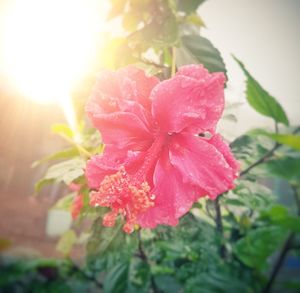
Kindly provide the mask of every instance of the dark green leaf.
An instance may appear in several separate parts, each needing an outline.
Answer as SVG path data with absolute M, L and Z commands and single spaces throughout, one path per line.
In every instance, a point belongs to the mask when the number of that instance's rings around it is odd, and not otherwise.
M 287 158 L 283 158 L 275 160 L 270 161 L 260 166 L 261 170 L 265 171 L 266 172 L 266 176 L 273 177 L 279 177 L 288 180 L 288 181 L 297 183 L 299 181 L 300 177 L 300 158 L 293 158 L 285 157 Z
M 128 283 L 129 263 L 125 262 L 127 263 L 120 263 L 115 266 L 107 275 L 105 279 L 104 286 L 104 292 L 107 293 L 113 293 L 111 292 L 118 293 L 122 293 L 126 292 Z
M 188 14 L 192 12 L 195 12 L 197 9 L 205 0 L 179 0 L 178 3 L 178 10 L 184 12 Z
M 222 72 L 226 73 L 225 65 L 219 51 L 215 48 L 209 40 L 198 35 L 184 35 L 181 39 L 182 46 L 176 50 L 176 62 L 177 66 L 180 66 L 190 64 L 198 64 L 198 63 L 202 64 L 211 72 Z
M 288 119 L 284 110 L 277 100 L 273 97 L 265 90 L 261 86 L 250 74 L 245 67 L 241 61 L 234 57 L 234 58 L 240 66 L 247 78 L 247 86 L 246 97 L 249 103 L 255 110 L 261 114 L 272 118 L 276 121 L 284 124 L 289 125 Z
M 250 267 L 262 269 L 266 266 L 266 262 L 267 258 L 273 254 L 283 241 L 287 233 L 283 228 L 275 226 L 271 226 L 267 227 L 263 227 L 252 230 L 243 238 L 238 241 L 234 247 L 234 251 L 238 258 Z

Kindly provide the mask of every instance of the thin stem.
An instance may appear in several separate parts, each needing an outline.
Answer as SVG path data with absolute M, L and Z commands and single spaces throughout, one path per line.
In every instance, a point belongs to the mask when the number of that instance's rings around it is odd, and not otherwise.
M 266 293 L 271 292 L 271 289 L 278 274 L 281 268 L 284 263 L 285 258 L 289 250 L 293 248 L 293 241 L 295 237 L 295 233 L 294 232 L 290 232 L 280 252 L 277 260 L 272 271 L 269 279 L 262 293 Z M 294 197 L 297 207 L 297 213 L 299 217 L 300 215 L 300 201 L 298 191 L 298 186 L 291 185 L 293 192 Z
M 274 147 L 270 150 L 263 156 L 259 159 L 244 170 L 240 173 L 240 176 L 244 176 L 246 174 L 255 167 L 263 163 L 274 154 L 274 153 L 281 145 L 282 144 L 276 143 Z
M 224 232 L 222 218 L 221 209 L 219 201 L 219 198 L 221 195 L 215 199 L 214 203 L 215 211 L 215 219 L 216 229 L 219 234 L 221 237 L 221 241 L 223 242 L 223 230 Z M 226 249 L 223 243 L 221 243 L 220 249 L 219 252 L 221 257 L 224 258 L 226 257 Z
M 274 153 L 278 148 L 282 146 L 282 144 L 278 143 L 277 142 L 271 150 L 270 150 L 263 156 L 255 162 L 240 173 L 240 176 L 244 176 L 246 174 L 255 167 L 267 161 Z M 299 132 L 300 128 L 296 128 L 292 133 L 293 134 L 297 134 L 295 133 Z M 276 134 L 278 131 L 278 126 L 276 122 L 275 127 Z
M 176 71 L 176 49 L 173 45 L 172 50 L 172 62 L 171 73 L 171 77 L 173 77 L 175 75 Z
M 72 139 L 65 135 L 60 133 L 59 135 L 65 140 L 72 145 L 76 147 L 81 154 L 86 157 L 89 158 L 93 155 L 80 145 L 73 141 Z
M 150 269 L 150 265 L 149 260 L 144 250 L 142 243 L 141 235 L 139 229 L 138 234 L 138 248 L 139 252 L 138 256 L 146 263 L 148 264 L 148 265 Z M 151 273 L 150 280 L 152 289 L 154 293 L 159 293 L 160 291 L 157 287 L 156 282 L 155 284 L 155 280 L 152 275 Z
M 263 291 L 263 293 L 266 293 L 271 292 L 271 289 L 278 274 L 284 262 L 286 256 L 290 248 L 292 243 L 295 236 L 295 234 L 294 233 L 290 233 L 283 246 L 276 262 L 272 271 L 268 282 Z
M 148 65 L 150 65 L 160 69 L 165 69 L 166 67 L 165 65 L 156 63 L 150 60 L 143 58 L 141 58 L 140 61 Z

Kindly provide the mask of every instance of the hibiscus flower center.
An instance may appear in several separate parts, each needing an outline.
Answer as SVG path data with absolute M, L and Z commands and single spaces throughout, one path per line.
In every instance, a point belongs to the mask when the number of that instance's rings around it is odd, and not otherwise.
M 143 153 L 143 163 L 137 170 L 135 174 L 128 174 L 128 173 L 123 165 L 117 172 L 113 174 L 105 176 L 98 190 L 91 193 L 90 198 L 90 206 L 96 206 L 109 207 L 113 210 L 103 216 L 103 225 L 109 227 L 114 227 L 118 214 L 120 214 L 126 219 L 126 223 L 123 227 L 123 230 L 127 233 L 132 233 L 134 230 L 134 226 L 137 222 L 137 218 L 139 214 L 154 206 L 155 195 L 151 193 L 151 188 L 152 182 L 148 183 L 146 179 L 149 172 L 153 172 L 154 167 L 161 152 L 168 139 L 167 135 L 155 135 L 153 143 L 149 149 Z

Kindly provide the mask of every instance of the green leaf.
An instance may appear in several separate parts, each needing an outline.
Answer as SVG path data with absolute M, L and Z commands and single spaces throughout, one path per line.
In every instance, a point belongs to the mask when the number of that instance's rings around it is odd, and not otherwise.
M 286 124 L 284 125 L 289 125 L 288 119 L 284 110 L 277 100 L 266 91 L 261 86 L 250 74 L 247 70 L 242 62 L 235 57 L 234 58 L 240 66 L 247 78 L 247 84 L 246 97 L 251 107 L 253 107 L 256 111 L 265 116 L 273 118 L 276 122 Z
M 69 149 L 62 150 L 49 155 L 41 159 L 34 162 L 31 167 L 34 168 L 39 165 L 43 163 L 54 160 L 66 159 L 74 157 L 78 155 L 78 149 L 76 148 L 67 148 Z
M 267 176 L 272 177 L 279 177 L 288 181 L 297 183 L 299 181 L 300 177 L 300 158 L 292 158 L 286 157 L 280 159 L 269 161 L 264 164 L 260 166 L 260 169 L 265 172 Z
M 115 266 L 111 271 L 109 271 L 105 279 L 104 284 L 104 293 L 113 293 L 111 292 L 118 293 L 122 293 L 126 292 L 128 280 L 129 267 L 129 263 L 125 262 L 126 263 L 120 263 Z
M 250 209 L 254 211 L 262 211 L 269 207 L 273 204 L 274 198 L 272 195 L 272 191 L 265 186 L 257 182 L 253 182 L 248 180 L 240 180 L 237 184 L 236 188 L 227 194 L 222 198 L 225 204 L 229 205 L 238 206 Z
M 280 226 L 291 231 L 296 233 L 300 233 L 300 219 L 299 217 L 290 215 L 286 207 L 282 205 L 274 205 L 272 208 L 267 211 L 263 212 L 262 215 L 264 217 L 268 217 L 272 222 L 272 223 Z
M 65 233 L 64 233 L 57 244 L 56 249 L 60 252 L 65 256 L 69 256 L 73 246 L 75 243 L 77 238 L 76 234 L 73 230 L 69 230 Z
M 53 207 L 53 209 L 60 209 L 64 210 L 69 211 L 72 205 L 75 194 L 76 193 L 71 193 L 69 194 L 64 196 L 57 201 Z
M 35 188 L 36 192 L 39 192 L 44 185 L 48 184 L 62 182 L 63 182 L 68 185 L 73 181 L 78 178 L 84 174 L 83 168 L 85 167 L 85 161 L 82 159 L 76 158 L 70 160 L 59 163 L 54 165 L 49 168 L 44 177 L 35 184 Z
M 73 134 L 74 136 L 72 129 L 66 124 L 61 123 L 57 123 L 53 125 L 52 124 L 51 130 L 53 133 L 62 135 L 66 136 L 70 138 L 73 138 Z
M 200 16 L 196 13 L 194 13 L 190 14 L 190 15 L 186 17 L 186 22 L 196 26 L 199 27 L 205 27 L 205 24 Z
M 292 134 L 281 134 L 271 133 L 266 131 L 262 129 L 259 129 L 251 132 L 258 135 L 263 135 L 269 137 L 278 143 L 286 145 L 296 150 L 300 150 L 300 135 Z
M 181 39 L 182 46 L 176 50 L 176 63 L 178 67 L 183 65 L 192 64 L 198 64 L 198 63 L 202 64 L 211 72 L 224 72 L 226 75 L 226 68 L 220 53 L 212 44 L 209 40 L 205 38 L 198 35 L 183 35 Z
M 188 14 L 192 12 L 195 12 L 197 9 L 205 0 L 179 0 L 178 3 L 178 10 L 184 12 Z
M 243 262 L 250 267 L 256 268 L 261 270 L 265 268 L 267 258 L 273 254 L 283 241 L 287 233 L 285 230 L 280 227 L 274 226 L 267 227 L 263 227 L 252 230 L 243 238 L 238 241 L 234 247 L 234 251 L 238 258 Z

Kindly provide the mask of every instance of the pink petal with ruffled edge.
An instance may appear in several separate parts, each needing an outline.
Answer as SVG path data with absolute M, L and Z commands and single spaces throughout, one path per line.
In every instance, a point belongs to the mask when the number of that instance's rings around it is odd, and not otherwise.
M 158 224 L 162 224 L 174 226 L 178 224 L 178 219 L 189 211 L 194 202 L 198 200 L 200 197 L 205 195 L 205 192 L 197 187 L 182 181 L 182 176 L 178 170 L 171 164 L 169 159 L 168 150 L 165 151 L 160 158 L 156 166 L 154 173 L 154 187 L 152 192 L 155 196 L 155 206 L 139 216 L 139 224 L 144 228 L 155 228 Z
M 173 132 L 178 133 L 185 129 L 193 133 L 202 132 L 210 129 L 214 129 L 223 112 L 224 106 L 224 85 L 225 77 L 223 73 L 210 73 L 202 67 L 192 66 L 184 66 L 179 69 L 179 73 L 171 79 L 162 82 L 154 88 L 151 94 L 151 99 L 153 100 L 152 113 L 155 119 L 159 124 L 163 131 L 172 133 Z
M 180 171 L 183 181 L 197 186 L 206 191 L 208 196 L 213 199 L 222 193 L 234 187 L 233 182 L 237 175 L 236 172 L 236 167 L 232 168 L 228 163 L 222 152 L 221 152 L 212 144 L 209 141 L 199 137 L 192 136 L 186 133 L 174 136 L 170 145 L 170 161 Z M 221 144 L 221 140 L 217 143 Z

